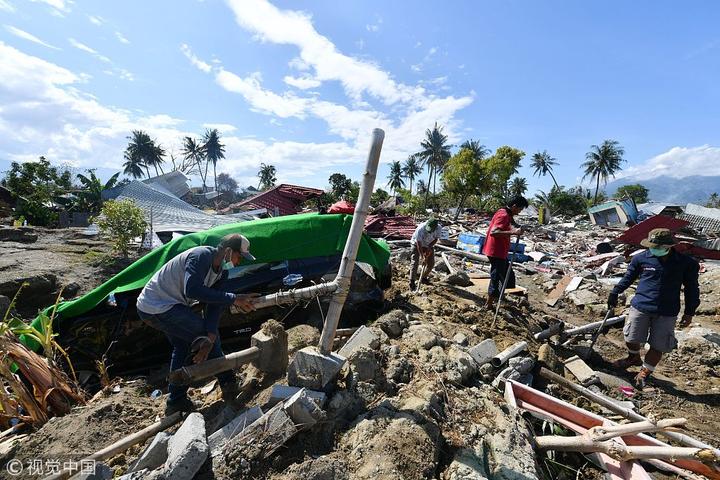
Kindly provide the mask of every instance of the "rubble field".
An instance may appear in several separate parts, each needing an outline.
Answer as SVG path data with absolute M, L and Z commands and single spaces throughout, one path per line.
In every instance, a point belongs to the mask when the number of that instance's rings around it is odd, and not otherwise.
M 533 335 L 561 321 L 576 327 L 602 319 L 611 283 L 604 280 L 625 271 L 622 262 L 608 267 L 605 275 L 589 273 L 603 265 L 585 261 L 608 233 L 600 228 L 578 229 L 567 227 L 562 239 L 546 239 L 541 229 L 528 236 L 533 239 L 532 251 L 553 252 L 558 263 L 566 262 L 563 274 L 538 262 L 516 264 L 517 284 L 525 289 L 506 296 L 493 326 L 493 313 L 484 309 L 488 264 L 445 252 L 452 269 L 462 272 L 452 276 L 439 251 L 430 285 L 422 285 L 417 293 L 408 291 L 409 248 L 400 242 L 392 248 L 393 286 L 385 292 L 387 312 L 365 324 L 362 343 L 338 337 L 335 350 L 346 347 L 347 361 L 336 383 L 314 410 L 312 424 L 300 426 L 285 416 L 289 409 L 275 393 L 288 379 L 264 376 L 251 365 L 236 372 L 244 387 L 239 412 L 258 406 L 268 419 L 260 436 L 248 433 L 258 422 L 216 441 L 218 431 L 230 421 L 215 382 L 194 387 L 189 393 L 201 409 L 163 435 L 159 434 L 105 461 L 106 477 L 215 479 L 246 478 L 286 480 L 381 479 L 506 480 L 604 478 L 604 472 L 580 453 L 544 453 L 533 450 L 532 436 L 562 431 L 561 425 L 544 422 L 508 405 L 503 395 L 503 378 L 510 378 L 548 392 L 552 395 L 617 422 L 626 420 L 581 397 L 552 385 L 537 375 L 540 365 L 581 384 L 562 364 L 576 354 L 584 358 L 589 342 L 579 336 L 564 344 L 556 337 L 538 342 Z M 654 419 L 687 417 L 686 434 L 717 447 L 717 418 L 720 411 L 720 263 L 706 261 L 700 277 L 701 307 L 690 328 L 678 333 L 679 348 L 664 357 L 650 384 L 643 391 L 620 389 L 629 386 L 637 369 L 617 372 L 609 363 L 625 354 L 620 323 L 599 337 L 587 364 L 597 377 L 588 387 L 616 400 L 630 402 L 637 413 Z M 0 469 L 11 459 L 58 457 L 78 460 L 159 420 L 166 398 L 153 395 L 158 380 L 144 377 L 117 379 L 87 403 L 63 417 L 54 418 L 38 430 L 0 441 Z M 480 360 L 486 340 L 492 339 L 496 353 L 522 340 L 528 348 L 499 368 Z M 290 357 L 305 346 L 316 345 L 320 332 L 312 326 L 302 325 L 287 329 Z M 584 278 L 574 291 L 563 293 L 551 307 L 547 302 L 556 286 L 571 271 Z M 136 459 L 147 456 L 163 440 L 161 458 L 137 471 Z M 82 291 L 99 283 L 97 267 L 87 267 Z M 647 467 L 653 478 L 670 479 L 678 476 Z M 624 299 L 629 303 L 633 291 L 627 291 Z M 180 447 L 180 439 L 192 438 Z

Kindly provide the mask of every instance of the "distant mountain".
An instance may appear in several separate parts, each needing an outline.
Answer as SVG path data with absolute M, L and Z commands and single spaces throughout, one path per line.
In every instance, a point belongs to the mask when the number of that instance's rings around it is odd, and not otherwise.
M 713 192 L 720 194 L 720 176 L 690 176 L 682 178 L 675 178 L 667 176 L 660 176 L 652 179 L 640 180 L 630 177 L 622 178 L 608 183 L 605 190 L 609 195 L 613 196 L 619 187 L 632 184 L 640 184 L 648 188 L 650 201 L 674 203 L 682 205 L 689 203 L 696 203 L 703 204 Z

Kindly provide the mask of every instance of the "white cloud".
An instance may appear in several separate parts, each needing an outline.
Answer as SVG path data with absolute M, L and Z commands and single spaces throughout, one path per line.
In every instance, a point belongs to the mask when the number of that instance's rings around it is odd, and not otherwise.
M 234 125 L 222 123 L 206 123 L 202 126 L 208 129 L 216 129 L 223 134 L 232 132 L 238 129 Z
M 101 54 L 94 49 L 78 41 L 73 38 L 69 38 L 68 40 L 71 45 L 76 48 L 80 50 L 90 54 L 94 56 L 101 61 L 105 63 L 112 63 L 112 61 L 107 57 Z
M 660 176 L 667 176 L 675 178 L 682 178 L 695 175 L 706 176 L 720 176 L 720 147 L 704 145 L 696 147 L 675 147 L 650 159 L 639 165 L 626 168 L 615 177 L 620 178 L 628 177 L 639 180 L 644 180 Z
M 145 130 L 169 151 L 180 152 L 182 136 L 197 136 L 198 132 L 183 130 L 184 120 L 163 114 L 141 115 L 123 109 L 101 104 L 97 99 L 80 91 L 82 76 L 57 65 L 27 54 L 0 42 L 0 120 L 0 157 L 15 161 L 29 161 L 43 154 L 55 164 L 67 163 L 79 168 L 103 167 L 121 170 L 123 161 L 122 155 L 127 143 L 127 137 L 133 129 Z M 234 136 L 235 127 L 229 124 L 207 123 L 204 128 L 216 128 L 223 133 L 227 159 L 218 164 L 218 171 L 228 171 L 244 184 L 257 184 L 256 174 L 260 164 L 270 159 L 278 169 L 280 181 L 324 187 L 329 170 L 350 163 L 362 162 L 367 150 L 367 145 L 357 148 L 344 142 L 310 143 L 268 140 L 264 141 Z
M 117 31 L 115 31 L 115 36 L 121 43 L 125 44 L 129 44 L 130 42 L 121 32 Z
M 243 78 L 220 67 L 215 76 L 216 82 L 223 88 L 228 91 L 241 94 L 248 102 L 251 106 L 251 110 L 259 112 L 274 114 L 282 118 L 293 117 L 304 118 L 307 101 L 290 93 L 285 93 L 280 95 L 265 89 L 261 88 L 261 76 L 257 72 L 247 77 Z
M 366 24 L 366 30 L 370 32 L 375 32 L 379 31 L 379 25 L 375 24 Z
M 73 3 L 72 1 L 58 0 L 31 0 L 32 2 L 37 3 L 42 3 L 47 5 L 51 7 L 54 14 L 60 16 L 64 16 L 63 13 L 68 13 L 70 10 L 69 5 Z
M 3 25 L 8 32 L 17 37 L 55 50 L 60 50 L 59 48 L 47 43 L 43 41 L 37 37 L 27 32 L 10 25 Z
M 9 2 L 5 0 L 0 0 L 0 10 L 6 11 L 11 13 L 15 12 L 15 7 Z
M 180 48 L 181 51 L 186 58 L 188 58 L 195 67 L 206 73 L 210 72 L 212 68 L 209 64 L 201 60 L 191 51 L 190 47 L 186 44 L 182 44 Z
M 374 64 L 347 56 L 341 53 L 329 39 L 316 31 L 309 16 L 301 11 L 281 10 L 264 0 L 227 0 L 240 26 L 256 34 L 257 38 L 263 41 L 279 44 L 295 45 L 299 48 L 302 61 L 311 66 L 315 71 L 313 77 L 321 81 L 340 81 L 348 95 L 354 99 L 360 100 L 361 95 L 366 93 L 389 104 L 415 100 L 421 102 L 426 92 L 420 87 L 408 86 L 397 82 L 387 73 Z
M 36 57 L 31 56 L 0 42 L 0 62 L 3 66 L 0 72 L 0 157 L 21 160 L 45 155 L 54 162 L 61 163 L 66 162 L 82 167 L 97 167 L 120 168 L 127 134 L 137 128 L 145 129 L 166 146 L 178 141 L 182 133 L 176 128 L 182 121 L 165 115 L 137 116 L 125 110 L 103 105 L 91 96 L 80 91 L 77 87 L 82 84 L 84 75 L 74 73 L 64 68 Z
M 88 20 L 92 23 L 97 26 L 100 26 L 105 23 L 105 21 L 102 17 L 98 16 L 91 15 L 87 15 Z
M 319 87 L 322 83 L 316 79 L 308 77 L 299 77 L 285 76 L 283 80 L 286 84 L 290 85 L 302 90 Z

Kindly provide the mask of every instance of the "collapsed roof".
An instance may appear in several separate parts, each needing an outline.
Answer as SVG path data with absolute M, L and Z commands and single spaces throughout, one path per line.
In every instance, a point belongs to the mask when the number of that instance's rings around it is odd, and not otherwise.
M 209 214 L 191 205 L 177 197 L 161 182 L 146 183 L 135 180 L 128 184 L 108 190 L 103 192 L 103 199 L 131 199 L 144 211 L 146 219 L 151 225 L 154 232 L 195 232 L 204 230 L 220 225 L 252 219 L 252 216 L 235 215 L 228 216 Z
M 241 210 L 247 210 L 265 208 L 271 213 L 279 215 L 290 215 L 299 213 L 301 204 L 310 199 L 317 198 L 324 194 L 323 190 L 306 187 L 287 184 L 281 184 L 266 191 L 244 200 L 233 204 L 220 212 L 227 213 L 237 212 Z

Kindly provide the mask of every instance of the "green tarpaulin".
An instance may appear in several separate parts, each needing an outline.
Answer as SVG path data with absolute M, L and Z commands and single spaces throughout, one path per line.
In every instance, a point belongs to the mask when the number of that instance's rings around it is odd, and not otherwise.
M 351 215 L 320 215 L 315 213 L 264 219 L 224 225 L 207 230 L 182 236 L 149 253 L 104 283 L 80 298 L 62 303 L 57 308 L 57 320 L 76 317 L 88 312 L 107 299 L 109 294 L 141 289 L 158 269 L 174 257 L 185 250 L 202 245 L 216 246 L 226 234 L 237 233 L 245 235 L 251 242 L 250 252 L 256 257 L 256 263 L 262 263 L 338 254 L 342 253 L 352 220 Z M 376 272 L 381 272 L 389 259 L 390 253 L 387 244 L 362 236 L 356 260 L 372 265 Z M 33 326 L 40 328 L 40 319 L 34 319 Z M 27 339 L 20 339 L 29 346 L 36 347 Z

